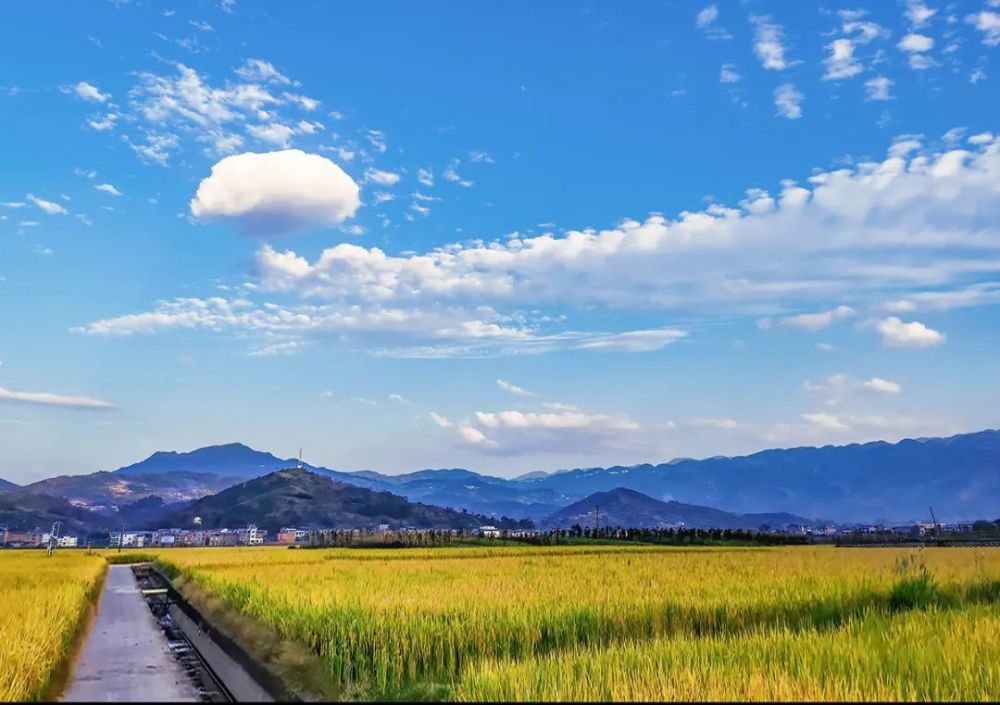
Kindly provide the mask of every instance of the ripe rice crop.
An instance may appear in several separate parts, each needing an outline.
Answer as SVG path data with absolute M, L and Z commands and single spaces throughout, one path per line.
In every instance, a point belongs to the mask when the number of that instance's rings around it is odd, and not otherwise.
M 933 608 L 892 615 L 875 613 L 851 618 L 841 626 L 827 630 L 758 629 L 703 638 L 685 636 L 648 642 L 631 642 L 613 649 L 581 649 L 545 656 L 535 660 L 487 662 L 469 670 L 453 695 L 459 700 L 490 701 L 661 701 L 724 700 L 929 701 L 952 700 L 995 701 L 1000 697 L 1000 609 L 995 605 L 977 605 L 959 610 Z
M 40 700 L 45 696 L 69 656 L 69 650 L 101 582 L 106 566 L 105 561 L 82 552 L 60 551 L 50 558 L 41 550 L 0 550 L 0 702 Z
M 996 631 L 997 613 L 992 607 L 1000 597 L 1000 551 L 959 549 L 923 549 L 917 566 L 898 563 L 913 552 L 906 549 L 766 548 L 606 547 L 290 551 L 272 548 L 173 550 L 158 553 L 169 568 L 285 637 L 305 643 L 327 663 L 331 677 L 350 694 L 360 696 L 429 693 L 436 696 L 527 698 L 558 692 L 585 663 L 597 668 L 596 685 L 579 697 L 602 697 L 618 672 L 608 654 L 633 653 L 646 670 L 674 683 L 689 682 L 689 690 L 651 690 L 647 697 L 695 697 L 697 691 L 725 697 L 745 697 L 739 683 L 698 691 L 702 683 L 727 676 L 710 665 L 721 648 L 747 648 L 748 660 L 737 673 L 751 670 L 782 649 L 815 655 L 813 666 L 775 672 L 773 697 L 848 692 L 906 696 L 874 672 L 869 679 L 845 677 L 843 690 L 809 678 L 839 654 L 867 650 L 880 625 L 890 626 L 889 645 L 933 624 L 947 624 L 959 634 L 966 628 L 973 648 Z M 983 692 L 966 688 L 968 671 L 951 672 L 944 661 L 916 662 L 934 678 L 951 679 L 933 693 Z M 663 660 L 664 645 L 678 643 L 687 657 Z M 933 622 L 910 621 L 913 609 L 926 610 Z M 767 680 L 770 672 L 762 666 L 755 677 Z M 876 669 L 878 660 L 858 660 Z

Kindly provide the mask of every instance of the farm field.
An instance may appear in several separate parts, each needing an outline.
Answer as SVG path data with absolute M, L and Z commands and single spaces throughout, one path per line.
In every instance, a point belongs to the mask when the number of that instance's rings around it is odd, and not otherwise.
M 60 675 L 60 670 L 65 666 L 73 640 L 83 625 L 89 608 L 96 597 L 106 569 L 106 562 L 98 556 L 90 556 L 81 551 L 59 551 L 50 559 L 40 550 L 0 550 L 0 701 L 26 701 L 43 699 Z
M 1000 699 L 1000 551 L 985 549 L 839 549 L 830 547 L 742 548 L 572 547 L 290 550 L 275 548 L 191 549 L 154 552 L 168 572 L 211 593 L 232 608 L 316 653 L 343 694 L 351 698 L 394 697 L 488 700 L 565 699 Z

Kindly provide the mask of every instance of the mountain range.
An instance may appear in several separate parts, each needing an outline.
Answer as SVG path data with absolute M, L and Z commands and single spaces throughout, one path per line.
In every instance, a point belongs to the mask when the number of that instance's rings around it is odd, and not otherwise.
M 474 528 L 486 522 L 484 517 L 445 508 L 416 503 L 389 492 L 380 492 L 337 481 L 304 469 L 293 468 L 277 471 L 262 477 L 246 481 L 177 509 L 165 513 L 156 519 L 157 525 L 185 527 L 193 526 L 194 518 L 199 516 L 202 528 L 216 528 L 242 526 L 252 523 L 274 532 L 284 526 L 339 528 L 367 528 L 386 523 L 390 528 L 411 527 L 422 529 L 447 528 Z
M 560 510 L 540 522 L 543 527 L 564 528 L 577 524 L 584 527 L 593 527 L 598 521 L 601 526 L 617 526 L 635 528 L 665 528 L 669 527 L 759 530 L 763 527 L 779 529 L 791 524 L 806 526 L 823 523 L 786 513 L 735 514 L 717 509 L 673 501 L 663 502 L 633 490 L 620 487 L 609 491 L 595 493 Z
M 943 522 L 995 517 L 1000 506 L 1000 431 L 990 430 L 941 438 L 925 438 L 849 445 L 766 450 L 745 456 L 674 460 L 666 463 L 534 472 L 510 480 L 461 469 L 427 469 L 395 476 L 371 471 L 344 472 L 303 463 L 303 468 L 341 483 L 380 492 L 389 492 L 412 501 L 496 517 L 543 519 L 592 494 L 625 487 L 665 503 L 672 501 L 743 515 L 788 512 L 803 517 L 824 517 L 839 522 L 904 522 L 927 518 L 929 505 Z M 52 478 L 20 487 L 9 488 L 4 492 L 46 494 L 95 505 L 131 503 L 155 494 L 168 504 L 193 501 L 256 477 L 297 466 L 297 462 L 234 443 L 183 452 L 158 452 L 139 462 L 113 471 Z

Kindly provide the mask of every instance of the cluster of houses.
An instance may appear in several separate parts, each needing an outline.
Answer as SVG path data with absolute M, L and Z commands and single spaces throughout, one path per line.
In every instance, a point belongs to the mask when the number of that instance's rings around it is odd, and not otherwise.
M 0 541 L 4 547 L 19 548 L 48 546 L 51 538 L 51 532 L 36 529 L 32 531 L 18 531 L 0 530 Z M 75 535 L 56 536 L 56 543 L 58 547 L 69 548 L 78 546 L 79 538 Z
M 91 544 L 96 547 L 123 548 L 165 547 L 208 547 L 251 546 L 269 544 L 285 545 L 306 544 L 313 542 L 315 535 L 323 530 L 310 530 L 293 527 L 284 527 L 271 536 L 268 531 L 252 524 L 242 528 L 194 529 L 168 528 L 152 530 L 112 531 L 106 541 L 96 541 Z M 0 529 L 0 546 L 11 548 L 28 548 L 49 546 L 51 533 L 39 530 L 27 532 Z M 396 534 L 419 534 L 427 531 L 410 527 L 392 530 L 388 524 L 382 524 L 374 529 L 355 529 L 342 531 L 357 537 Z M 57 547 L 74 547 L 88 545 L 87 538 L 69 534 L 56 537 Z M 484 526 L 471 532 L 450 531 L 455 535 L 469 533 L 483 537 L 499 537 L 501 533 L 495 526 Z M 520 535 L 533 532 L 514 532 Z
M 889 526 L 879 524 L 846 526 L 839 529 L 836 533 L 850 535 L 862 535 L 879 534 L 919 536 L 926 536 L 938 533 L 953 534 L 969 532 L 973 530 L 973 522 L 963 523 L 951 523 L 947 524 L 923 522 Z
M 165 528 L 165 529 L 111 532 L 106 541 L 88 542 L 86 538 L 69 533 L 56 536 L 55 543 L 60 549 L 87 545 L 130 548 L 155 547 L 211 547 L 271 545 L 324 544 L 335 535 L 342 540 L 376 537 L 419 538 L 423 534 L 432 534 L 431 538 L 444 536 L 476 536 L 484 538 L 529 538 L 545 535 L 545 530 L 503 530 L 487 525 L 471 530 L 453 530 L 431 531 L 408 527 L 392 530 L 387 523 L 371 529 L 304 529 L 285 526 L 272 536 L 265 530 L 251 524 L 240 528 L 198 529 Z M 806 535 L 818 540 L 830 540 L 836 537 L 895 536 L 927 536 L 935 534 L 954 534 L 972 531 L 972 523 L 937 524 L 921 522 L 887 527 L 881 524 L 840 526 L 832 525 L 812 527 L 793 525 L 786 526 L 779 533 Z M 50 532 L 38 529 L 31 531 L 13 531 L 0 527 L 0 546 L 8 548 L 48 547 L 51 537 Z
M 142 531 L 111 532 L 107 545 L 114 548 L 121 547 L 131 548 L 152 547 L 210 547 L 262 545 L 267 542 L 268 531 L 251 524 L 246 527 L 234 529 L 227 528 L 213 529 L 186 529 L 172 528 Z

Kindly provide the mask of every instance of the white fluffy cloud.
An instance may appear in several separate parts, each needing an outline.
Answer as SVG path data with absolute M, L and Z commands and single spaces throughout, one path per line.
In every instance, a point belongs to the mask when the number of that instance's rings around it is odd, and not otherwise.
M 955 150 L 928 154 L 913 140 L 895 145 L 887 159 L 811 175 L 807 188 L 787 180 L 777 195 L 755 189 L 738 209 L 714 204 L 701 211 L 685 211 L 673 221 L 656 214 L 643 221 L 629 220 L 606 230 L 571 230 L 562 236 L 515 237 L 488 243 L 454 244 L 404 257 L 345 243 L 326 249 L 314 262 L 294 253 L 264 248 L 257 254 L 263 288 L 318 298 L 378 301 L 478 300 L 484 302 L 597 303 L 620 307 L 640 303 L 666 308 L 687 308 L 725 301 L 745 308 L 752 301 L 825 300 L 845 293 L 857 298 L 867 291 L 905 292 L 999 271 L 997 260 L 983 254 L 1000 250 L 1000 148 L 994 141 L 980 145 L 978 151 Z
M 838 416 L 824 412 L 818 412 L 816 413 L 804 413 L 800 416 L 809 424 L 825 430 L 844 431 L 850 429 L 846 424 L 842 422 Z
M 873 377 L 863 383 L 864 388 L 868 390 L 884 394 L 897 395 L 902 391 L 902 387 L 898 383 L 878 377 Z
M 826 69 L 822 80 L 838 80 L 852 77 L 862 72 L 864 67 L 856 57 L 854 43 L 848 38 L 837 38 L 827 46 L 831 54 L 824 62 Z
M 473 418 L 457 427 L 457 433 L 464 442 L 489 453 L 513 455 L 536 452 L 563 452 L 570 448 L 620 448 L 640 435 L 643 429 L 639 423 L 623 414 L 591 414 L 572 407 L 542 412 L 513 410 L 494 412 L 475 411 Z
M 533 392 L 530 391 L 501 379 L 497 379 L 496 384 L 500 389 L 516 396 L 535 396 Z
M 834 322 L 853 316 L 856 312 L 852 307 L 841 305 L 830 310 L 816 313 L 800 314 L 781 318 L 780 325 L 787 327 L 811 331 L 817 331 L 825 328 Z
M 924 70 L 933 66 L 935 62 L 931 58 L 928 53 L 934 46 L 935 42 L 933 38 L 919 33 L 911 33 L 906 35 L 898 42 L 897 47 L 902 51 L 908 53 L 908 61 L 911 68 L 917 70 Z
M 315 227 L 332 226 L 354 215 L 360 204 L 358 184 L 338 166 L 327 158 L 296 149 L 265 153 L 246 153 L 225 158 L 214 165 L 210 176 L 203 180 L 190 204 L 191 215 L 204 220 L 218 219 L 233 221 L 245 231 L 260 234 L 281 234 Z
M 259 140 L 280 147 L 287 147 L 295 133 L 295 129 L 287 125 L 276 122 L 259 125 L 249 125 L 247 128 L 248 133 Z
M 921 348 L 939 345 L 945 342 L 945 335 L 928 327 L 919 321 L 904 322 L 897 317 L 892 316 L 878 321 L 874 325 L 881 336 L 883 345 L 887 347 L 910 348 Z
M 104 103 L 111 97 L 110 94 L 103 93 L 95 86 L 85 81 L 81 81 L 72 88 L 73 93 L 82 99 L 95 102 Z
M 441 428 L 450 428 L 454 426 L 453 422 L 446 417 L 435 412 L 431 411 L 429 414 L 434 423 Z
M 373 183 L 384 186 L 391 186 L 397 184 L 400 180 L 401 176 L 397 173 L 376 169 L 371 167 L 365 170 L 364 179 L 366 182 Z
M 459 435 L 469 444 L 491 447 L 496 447 L 496 443 L 487 438 L 480 430 L 470 426 L 461 426 L 458 430 Z
M 25 198 L 46 213 L 52 215 L 64 215 L 68 213 L 67 209 L 60 204 L 55 202 L 43 199 L 32 194 L 28 194 Z
M 94 188 L 99 191 L 113 196 L 119 197 L 123 195 L 116 187 L 109 183 L 102 183 L 100 184 L 96 184 Z
M 906 52 L 915 53 L 921 53 L 926 52 L 933 48 L 934 44 L 934 39 L 928 36 L 917 33 L 911 33 L 904 36 L 898 44 L 899 49 Z
M 871 101 L 884 101 L 891 100 L 890 90 L 893 83 L 892 79 L 882 76 L 877 76 L 865 82 L 865 86 L 867 93 L 866 100 Z
M 910 0 L 907 4 L 906 16 L 911 25 L 915 28 L 923 27 L 937 12 L 937 10 L 930 8 L 923 3 L 916 0 Z
M 14 391 L 0 387 L 0 402 L 6 402 L 24 404 L 61 407 L 85 410 L 107 410 L 115 408 L 112 404 L 98 399 L 76 396 L 69 396 L 45 392 L 30 392 Z
M 706 28 L 713 24 L 718 17 L 718 10 L 716 5 L 712 4 L 699 11 L 696 18 L 696 24 L 698 28 Z
M 890 395 L 897 395 L 902 391 L 902 387 L 898 383 L 878 377 L 873 377 L 867 380 L 860 380 L 843 373 L 834 373 L 818 381 L 806 380 L 803 384 L 803 389 L 808 393 L 821 396 L 826 406 L 837 406 L 849 398 L 858 398 L 859 393 L 875 392 Z
M 777 110 L 777 115 L 783 117 L 790 119 L 797 119 L 802 117 L 802 109 L 801 105 L 804 99 L 804 95 L 791 83 L 780 85 L 774 92 L 774 103 Z
M 275 83 L 281 85 L 291 85 L 292 81 L 288 77 L 284 75 L 269 62 L 258 59 L 247 59 L 242 66 L 236 69 L 235 73 L 245 80 L 253 82 Z
M 696 20 L 696 26 L 703 31 L 706 37 L 710 39 L 725 40 L 731 39 L 731 34 L 715 22 L 719 16 L 719 12 L 717 6 L 713 4 L 707 6 L 697 13 Z
M 754 49 L 764 68 L 774 70 L 783 70 L 796 63 L 787 61 L 785 55 L 784 35 L 782 27 L 774 23 L 766 16 L 752 16 L 751 20 L 755 27 Z
M 720 70 L 720 82 L 726 84 L 734 84 L 739 82 L 742 77 L 735 69 L 734 65 L 730 64 L 724 64 Z
M 992 11 L 982 11 L 967 16 L 966 21 L 972 25 L 983 34 L 982 41 L 986 46 L 996 46 L 1000 45 L 1000 13 Z
M 842 36 L 835 37 L 826 47 L 830 54 L 824 61 L 826 70 L 821 80 L 842 80 L 854 77 L 865 70 L 864 59 L 870 58 L 859 56 L 859 50 L 875 40 L 889 34 L 879 25 L 866 18 L 866 12 L 861 10 L 839 10 L 837 14 L 841 22 L 840 32 Z
M 724 430 L 732 430 L 742 428 L 746 425 L 734 419 L 726 418 L 712 418 L 696 417 L 680 423 L 679 425 L 686 428 L 699 429 Z

